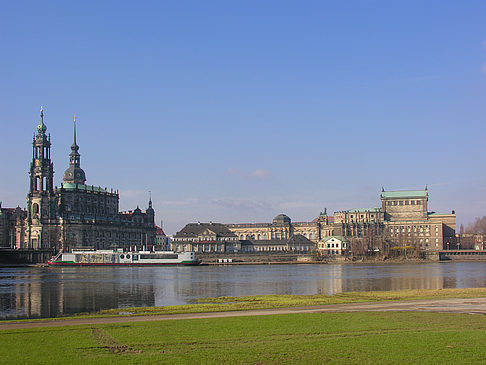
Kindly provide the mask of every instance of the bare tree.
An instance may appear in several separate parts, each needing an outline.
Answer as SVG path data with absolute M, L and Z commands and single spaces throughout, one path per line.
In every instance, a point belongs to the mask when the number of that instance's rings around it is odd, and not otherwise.
M 477 217 L 473 223 L 468 224 L 466 228 L 465 233 L 478 234 L 486 234 L 486 216 L 482 216 L 481 218 Z

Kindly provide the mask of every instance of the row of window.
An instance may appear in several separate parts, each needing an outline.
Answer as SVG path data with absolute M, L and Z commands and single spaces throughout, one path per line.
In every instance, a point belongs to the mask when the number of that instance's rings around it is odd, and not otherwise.
M 424 242 L 428 243 L 429 242 L 429 238 L 421 238 L 419 239 L 415 238 L 409 238 L 411 237 L 407 238 L 407 241 L 410 241 L 424 243 Z M 439 239 L 437 238 L 435 238 L 435 242 L 438 243 L 439 241 Z M 394 237 L 399 237 L 399 235 L 394 235 Z M 430 239 L 433 240 L 433 239 L 434 238 Z
M 388 201 L 386 204 L 389 206 L 395 206 L 417 205 L 423 205 L 423 201 L 421 200 L 398 200 L 396 201 Z
M 402 232 L 412 232 L 416 233 L 420 232 L 420 233 L 424 232 L 428 234 L 430 233 L 430 225 L 409 225 L 407 226 L 393 226 L 389 228 L 389 229 L 391 233 L 395 232 L 397 233 L 401 231 Z M 435 225 L 435 231 L 437 235 L 439 232 L 439 227 Z
M 361 214 L 359 217 L 359 218 L 363 218 L 365 217 L 364 214 Z M 352 213 L 350 216 L 351 219 L 355 217 L 354 216 Z M 374 218 L 374 214 L 372 214 L 371 213 L 370 218 Z M 358 218 L 358 214 L 357 216 L 356 214 L 356 218 Z
M 239 238 L 242 240 L 248 239 L 267 240 L 269 236 L 265 233 L 263 234 L 240 234 Z M 270 239 L 285 239 L 289 238 L 287 232 L 279 233 L 272 232 L 270 237 L 272 238 Z M 298 233 L 311 240 L 315 237 L 314 236 L 313 233 Z
M 337 255 L 341 254 L 341 251 L 337 250 L 327 250 L 328 255 Z
M 121 239 L 128 238 L 140 238 L 142 234 L 142 232 L 121 232 L 101 231 L 95 231 L 95 237 L 104 237 L 111 238 L 112 236 L 116 238 L 123 238 Z M 73 237 L 77 234 L 73 233 L 72 233 Z

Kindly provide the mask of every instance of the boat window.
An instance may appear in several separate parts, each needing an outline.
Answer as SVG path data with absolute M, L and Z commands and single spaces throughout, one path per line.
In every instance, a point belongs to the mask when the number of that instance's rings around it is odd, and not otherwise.
M 126 256 L 127 259 L 130 259 L 130 255 L 128 253 Z
M 177 259 L 179 255 L 175 254 L 141 254 L 140 257 L 142 259 Z
M 124 259 L 124 255 L 123 254 L 119 256 L 121 257 L 119 258 Z

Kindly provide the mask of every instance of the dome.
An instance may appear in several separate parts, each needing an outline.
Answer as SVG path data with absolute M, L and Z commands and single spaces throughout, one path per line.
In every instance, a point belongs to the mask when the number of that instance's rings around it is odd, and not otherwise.
M 283 214 L 279 214 L 273 219 L 273 223 L 276 224 L 290 224 L 291 222 L 291 220 L 287 215 Z
M 72 165 L 65 171 L 63 178 L 64 182 L 68 183 L 79 184 L 85 184 L 86 180 L 86 176 L 84 170 L 79 167 L 74 167 L 76 166 Z

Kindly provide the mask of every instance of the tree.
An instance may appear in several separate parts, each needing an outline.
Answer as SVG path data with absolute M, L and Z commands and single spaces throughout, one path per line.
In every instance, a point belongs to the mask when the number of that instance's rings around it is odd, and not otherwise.
M 474 222 L 467 225 L 467 227 L 465 231 L 465 233 L 478 234 L 486 234 L 486 216 L 482 216 L 481 218 L 477 217 L 476 217 Z

